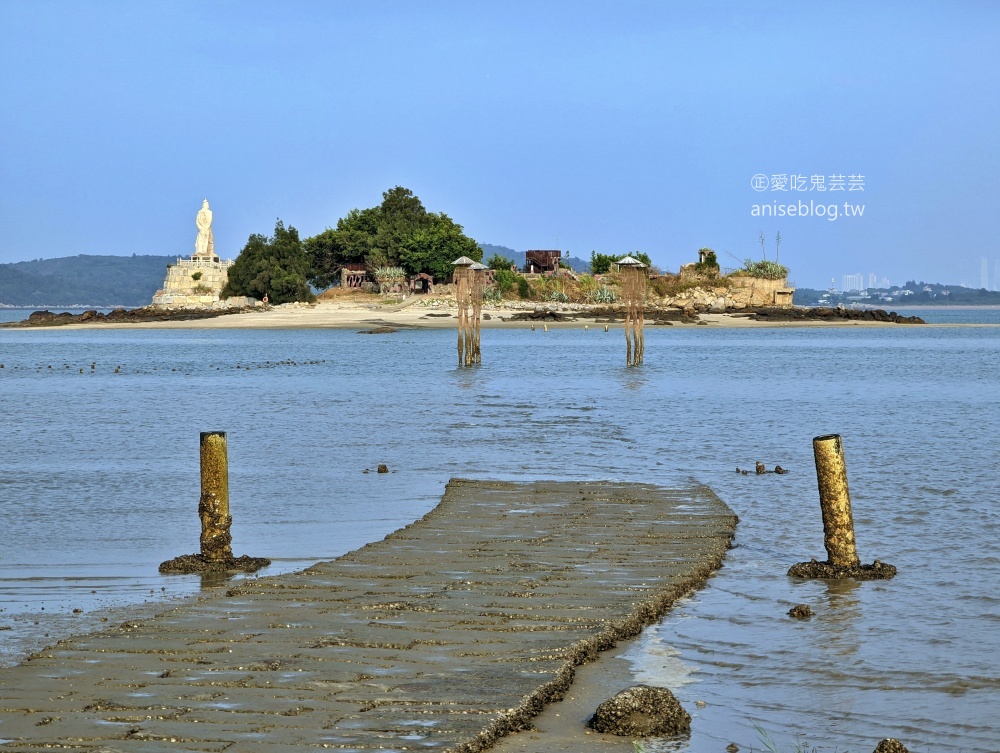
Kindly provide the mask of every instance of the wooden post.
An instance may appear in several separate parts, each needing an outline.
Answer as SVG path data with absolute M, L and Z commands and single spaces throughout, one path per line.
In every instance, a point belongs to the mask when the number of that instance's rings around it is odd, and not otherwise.
M 225 432 L 201 432 L 200 437 L 201 492 L 199 504 L 199 514 L 202 526 L 200 542 L 202 557 L 210 561 L 232 560 L 233 556 L 231 545 L 232 540 L 230 532 L 232 520 L 229 509 L 228 468 L 227 439 Z
M 644 264 L 636 259 L 627 256 L 617 262 L 622 279 L 623 300 L 625 309 L 625 332 L 627 347 L 626 366 L 637 366 L 642 363 L 644 354 L 644 317 L 643 312 L 645 300 L 647 281 Z
M 841 435 L 833 434 L 813 438 L 813 445 L 824 531 L 824 541 L 830 564 L 839 567 L 857 567 L 860 563 L 857 553 L 853 520 L 842 441 Z

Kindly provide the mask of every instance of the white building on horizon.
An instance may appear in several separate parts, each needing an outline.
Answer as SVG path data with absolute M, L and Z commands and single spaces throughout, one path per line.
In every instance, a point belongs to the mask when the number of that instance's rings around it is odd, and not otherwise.
M 861 273 L 850 275 L 842 275 L 842 288 L 843 292 L 859 291 L 865 289 L 864 279 L 864 275 Z

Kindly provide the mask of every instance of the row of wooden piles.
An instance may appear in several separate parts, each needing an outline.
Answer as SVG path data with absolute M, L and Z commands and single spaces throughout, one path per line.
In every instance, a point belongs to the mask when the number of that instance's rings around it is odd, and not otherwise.
M 486 280 L 486 267 L 464 255 L 454 262 L 455 270 L 456 301 L 458 306 L 458 362 L 460 367 L 466 367 L 481 363 L 480 335 L 481 331 L 481 316 Z M 622 294 L 625 311 L 625 331 L 627 347 L 627 366 L 637 366 L 642 363 L 644 352 L 644 307 L 647 285 L 646 265 L 629 255 L 617 262 L 622 280 Z

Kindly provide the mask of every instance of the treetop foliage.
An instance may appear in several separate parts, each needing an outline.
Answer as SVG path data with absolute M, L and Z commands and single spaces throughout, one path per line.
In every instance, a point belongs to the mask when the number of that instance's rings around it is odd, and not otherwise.
M 611 265 L 615 263 L 626 256 L 631 256 L 646 265 L 647 268 L 651 267 L 652 263 L 648 254 L 641 252 L 633 252 L 629 254 L 610 255 L 597 253 L 595 250 L 591 252 L 590 268 L 591 274 L 605 274 L 610 271 Z
M 486 266 L 490 269 L 499 271 L 502 270 L 510 271 L 514 264 L 513 260 L 494 252 L 492 256 L 486 261 Z
M 337 226 L 305 240 L 304 245 L 311 264 L 310 281 L 319 288 L 329 287 L 339 277 L 341 269 L 347 264 L 362 264 L 370 271 L 378 268 L 400 266 L 409 274 L 428 273 L 437 281 L 445 281 L 453 272 L 452 261 L 463 255 L 478 261 L 482 259 L 482 251 L 474 240 L 464 234 L 462 226 L 443 213 L 428 212 L 411 190 L 397 186 L 383 193 L 383 202 L 377 207 L 352 210 L 337 222 Z
M 278 304 L 299 301 L 314 301 L 315 297 L 306 281 L 310 271 L 309 261 L 296 229 L 292 226 L 286 227 L 278 218 L 272 238 L 257 233 L 250 236 L 247 243 L 228 272 L 228 282 L 221 294 L 224 299 L 233 296 L 247 296 L 261 300 L 267 294 L 271 303 Z

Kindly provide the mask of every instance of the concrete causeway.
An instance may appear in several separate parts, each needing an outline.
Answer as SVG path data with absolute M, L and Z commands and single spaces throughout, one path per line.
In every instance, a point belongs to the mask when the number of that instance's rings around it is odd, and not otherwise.
M 343 751 L 450 751 L 468 753 L 487 749 L 501 736 L 526 727 L 547 702 L 560 699 L 572 681 L 575 667 L 660 618 L 677 598 L 697 587 L 720 565 L 737 524 L 735 514 L 705 486 L 673 490 L 640 484 L 568 482 L 515 483 L 451 480 L 441 503 L 423 518 L 379 541 L 300 573 L 240 581 L 226 593 L 183 605 L 144 622 L 128 622 L 104 632 L 63 641 L 0 673 L 0 748 L 10 753 L 68 748 L 96 753 L 159 753 L 163 751 L 282 751 L 325 748 Z

